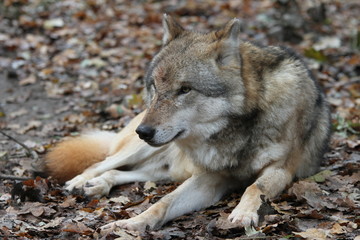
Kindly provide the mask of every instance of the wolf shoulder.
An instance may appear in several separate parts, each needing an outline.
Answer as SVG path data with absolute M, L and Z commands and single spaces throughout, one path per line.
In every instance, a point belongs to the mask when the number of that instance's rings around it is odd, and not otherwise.
M 243 81 L 256 81 L 260 86 L 258 89 L 259 93 L 266 104 L 272 104 L 282 99 L 290 100 L 292 101 L 286 101 L 290 104 L 294 101 L 305 101 L 309 103 L 314 102 L 323 102 L 323 95 L 316 80 L 304 61 L 295 51 L 290 48 L 282 46 L 267 46 L 265 47 L 252 42 L 244 42 L 240 44 L 241 70 Z

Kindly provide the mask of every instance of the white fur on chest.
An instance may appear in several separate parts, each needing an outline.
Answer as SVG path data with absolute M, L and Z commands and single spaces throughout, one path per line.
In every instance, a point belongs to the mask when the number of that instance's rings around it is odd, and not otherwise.
M 216 171 L 225 169 L 226 168 L 237 167 L 238 163 L 237 159 L 231 154 L 227 155 L 222 151 L 221 151 L 216 147 L 206 143 L 207 142 L 201 142 L 203 143 L 198 142 L 197 144 L 185 145 L 178 145 L 188 156 L 190 156 L 195 165 L 199 166 L 203 168 Z

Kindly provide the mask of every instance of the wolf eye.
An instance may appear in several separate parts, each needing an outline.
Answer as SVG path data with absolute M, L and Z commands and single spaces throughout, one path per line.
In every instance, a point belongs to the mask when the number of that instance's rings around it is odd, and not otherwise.
M 182 86 L 178 92 L 178 95 L 185 94 L 189 93 L 191 90 L 191 88 L 189 87 L 183 86 L 183 88 Z

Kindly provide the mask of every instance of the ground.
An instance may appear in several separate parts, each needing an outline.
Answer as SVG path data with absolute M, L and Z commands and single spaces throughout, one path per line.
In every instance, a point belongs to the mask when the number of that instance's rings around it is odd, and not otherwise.
M 360 239 L 360 76 L 360 41 L 359 16 L 360 4 L 356 1 L 293 1 L 289 0 L 241 1 L 207 1 L 191 0 L 151 1 L 93 0 L 89 1 L 21 0 L 5 0 L 0 3 L 0 176 L 0 239 L 7 239 L 113 239 L 120 237 L 127 239 L 254 239 L 270 238 L 349 239 Z M 137 183 L 116 187 L 109 197 L 90 199 L 78 194 L 69 194 L 55 181 L 42 175 L 33 180 L 33 172 L 41 172 L 41 161 L 48 149 L 63 137 L 75 135 L 88 128 L 118 131 L 143 109 L 142 96 L 144 71 L 151 58 L 160 48 L 162 35 L 161 16 L 165 12 L 177 17 L 184 26 L 202 31 L 218 28 L 234 17 L 239 18 L 242 24 L 241 38 L 265 45 L 272 44 L 292 47 L 302 55 L 324 90 L 332 111 L 332 137 L 329 150 L 326 154 L 319 174 L 307 179 L 298 180 L 278 197 L 268 204 L 265 217 L 260 227 L 251 229 L 240 229 L 228 224 L 226 217 L 240 200 L 241 193 L 231 194 L 210 208 L 178 218 L 156 231 L 134 232 L 119 230 L 112 233 L 100 233 L 99 227 L 113 220 L 131 217 L 141 212 L 178 185 L 171 183 Z

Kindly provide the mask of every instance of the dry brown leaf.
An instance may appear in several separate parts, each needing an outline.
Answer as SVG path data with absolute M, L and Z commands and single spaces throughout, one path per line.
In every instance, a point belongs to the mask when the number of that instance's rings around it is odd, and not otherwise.
M 335 235 L 342 234 L 345 232 L 344 227 L 342 227 L 339 223 L 335 223 L 332 227 L 330 231 L 331 234 L 337 234 Z
M 41 227 L 41 229 L 45 229 L 58 227 L 62 222 L 65 218 L 66 217 L 56 217 L 56 218 L 52 220 L 48 223 Z
M 346 142 L 348 146 L 348 147 L 353 149 L 360 146 L 360 140 L 346 140 Z
M 325 205 L 322 196 L 323 194 L 318 184 L 314 182 L 304 181 L 300 181 L 298 182 L 293 184 L 293 186 L 289 189 L 289 193 L 295 195 L 298 200 L 305 199 L 309 205 L 313 207 L 318 210 L 322 209 Z
M 26 126 L 18 130 L 17 132 L 21 134 L 24 134 L 31 130 L 35 129 L 41 126 L 42 124 L 42 122 L 41 121 L 33 120 L 29 122 L 28 122 Z
M 67 198 L 66 198 L 64 202 L 60 203 L 59 206 L 65 208 L 72 207 L 76 205 L 76 197 L 69 197 Z
M 36 76 L 33 74 L 32 74 L 26 78 L 23 79 L 19 81 L 19 85 L 21 86 L 28 85 L 36 83 Z
M 26 108 L 22 108 L 18 110 L 10 113 L 8 114 L 11 119 L 18 118 L 16 117 L 22 116 L 26 114 L 28 114 L 28 110 Z
M 53 18 L 55 19 L 51 19 L 44 21 L 43 27 L 46 29 L 52 30 L 51 29 L 59 27 L 63 27 L 65 23 L 64 22 L 62 18 Z
M 237 228 L 239 228 L 239 225 L 235 223 L 230 222 L 228 219 L 228 217 L 230 214 L 222 212 L 220 213 L 220 217 L 217 219 L 215 224 L 216 228 L 224 230 L 232 229 Z
M 319 240 L 326 240 L 328 235 L 326 230 L 322 229 L 321 229 L 312 228 L 308 229 L 304 232 L 293 232 L 296 236 L 301 237 L 306 239 Z
M 130 199 L 128 197 L 124 196 L 120 196 L 118 197 L 114 197 L 109 199 L 109 202 L 115 202 L 113 203 L 124 205 L 130 202 Z
M 83 234 L 87 235 L 88 234 L 93 232 L 94 230 L 86 226 L 84 223 L 80 222 L 69 222 L 63 225 L 65 226 L 62 227 L 62 231 L 67 232 Z
M 36 207 L 38 208 L 34 208 L 30 210 L 32 215 L 36 217 L 38 217 L 42 215 L 45 211 L 43 207 Z
M 156 187 L 156 183 L 155 183 L 151 181 L 147 181 L 146 183 L 145 181 L 144 187 L 144 191 L 150 192 L 151 191 L 155 189 Z

